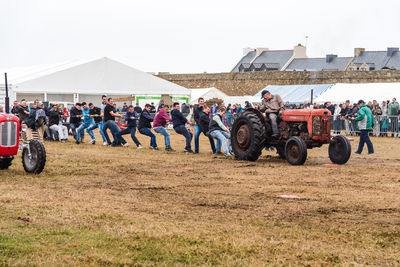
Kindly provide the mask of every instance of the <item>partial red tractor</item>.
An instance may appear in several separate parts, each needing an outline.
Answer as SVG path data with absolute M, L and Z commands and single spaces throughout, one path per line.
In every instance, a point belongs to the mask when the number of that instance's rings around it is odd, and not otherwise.
M 331 115 L 330 111 L 326 109 L 308 110 L 284 110 L 278 118 L 279 137 L 272 137 L 272 128 L 269 118 L 256 109 L 247 109 L 238 116 L 234 123 L 232 129 L 232 148 L 235 155 L 238 159 L 253 161 L 257 160 L 261 153 L 263 148 L 270 147 L 275 147 L 280 157 L 286 159 L 291 165 L 302 165 L 306 161 L 307 155 L 307 150 L 316 147 L 320 147 L 324 144 L 329 144 L 328 152 L 330 160 L 336 164 L 344 164 L 349 160 L 351 153 L 351 146 L 349 140 L 345 137 L 341 135 L 331 135 L 330 130 L 330 119 Z
M 19 149 L 22 149 L 22 162 L 25 172 L 37 174 L 41 173 L 44 168 L 46 160 L 46 153 L 44 145 L 39 141 L 34 139 L 27 141 L 22 140 L 20 145 L 20 136 L 26 129 L 24 125 L 23 128 L 20 124 L 19 118 L 10 114 L 0 114 L 0 170 L 7 169 L 11 165 L 15 155 L 17 155 Z

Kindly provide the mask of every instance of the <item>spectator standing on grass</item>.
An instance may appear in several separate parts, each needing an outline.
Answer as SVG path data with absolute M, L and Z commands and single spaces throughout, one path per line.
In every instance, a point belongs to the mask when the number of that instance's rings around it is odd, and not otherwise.
M 386 136 L 387 138 L 388 134 L 388 126 L 389 122 L 388 115 L 386 114 L 384 114 L 382 118 L 381 125 L 382 123 L 381 130 L 381 136 Z
M 203 98 L 199 98 L 197 107 L 195 107 L 194 112 L 194 121 L 196 122 L 195 131 L 194 141 L 195 145 L 195 153 L 199 153 L 199 144 L 200 134 L 203 132 L 200 125 L 200 117 L 203 111 L 204 105 L 204 100 Z M 213 138 L 209 137 L 208 136 L 210 144 L 212 148 L 213 152 L 215 152 L 215 144 Z
M 199 125 L 200 127 L 202 132 L 208 137 L 210 141 L 210 145 L 213 153 L 214 155 L 216 153 L 216 149 L 214 139 L 210 136 L 209 132 L 210 116 L 211 108 L 206 105 L 204 105 L 202 111 L 200 112 L 199 119 Z
M 93 122 L 86 130 L 86 131 L 91 138 L 91 144 L 93 144 L 93 146 L 96 142 L 95 135 L 94 137 L 93 131 L 94 129 L 99 128 L 99 132 L 102 137 L 103 141 L 103 143 L 107 143 L 107 141 L 104 135 L 102 128 L 103 123 L 102 122 L 101 112 L 101 108 L 97 107 L 95 107 L 93 103 L 89 103 L 89 110 L 90 108 L 89 115 L 92 119 L 93 117 Z
M 216 113 L 218 108 L 218 105 L 214 100 L 213 105 L 211 108 L 211 114 L 212 116 Z M 236 111 L 235 109 L 235 113 L 238 113 Z
M 94 124 L 93 116 L 92 118 L 90 115 L 90 111 L 89 107 L 86 102 L 82 102 L 82 109 L 83 124 L 82 122 L 77 130 L 77 133 L 76 144 L 79 144 L 84 142 L 83 140 L 83 136 L 84 130 L 88 128 Z M 92 137 L 91 143 L 95 142 Z M 82 141 L 81 138 L 81 134 L 82 136 Z
M 109 128 L 113 137 L 113 141 L 111 145 L 114 146 L 121 146 L 121 145 L 125 147 L 130 145 L 124 140 L 124 139 L 121 135 L 121 130 L 117 123 L 115 121 L 115 117 L 118 117 L 123 118 L 123 115 L 120 114 L 116 112 L 113 106 L 113 100 L 112 98 L 108 98 L 107 104 L 104 109 L 104 131 L 105 131 Z
M 171 117 L 167 115 L 168 109 L 169 111 L 169 106 L 163 104 L 163 108 L 160 109 L 154 119 L 153 124 L 153 130 L 158 133 L 163 135 L 164 136 L 165 144 L 166 148 L 164 149 L 167 151 L 172 152 L 176 151 L 171 148 L 170 139 L 170 135 L 168 131 L 167 131 L 165 127 L 167 123 L 172 121 Z
M 67 142 L 68 140 L 68 130 L 66 126 L 62 125 L 62 124 L 60 120 L 60 114 L 58 110 L 57 105 L 52 105 L 49 114 L 49 128 L 54 131 L 57 131 L 58 133 L 59 138 L 60 142 Z
M 374 152 L 373 145 L 369 137 L 369 132 L 373 128 L 374 124 L 374 119 L 371 111 L 368 106 L 366 106 L 364 101 L 360 99 L 357 105 L 359 109 L 358 112 L 358 116 L 353 120 L 357 122 L 358 122 L 358 128 L 360 132 L 360 139 L 358 148 L 356 152 L 353 153 L 357 154 L 361 154 L 365 143 L 367 144 L 368 152 L 368 154 L 373 154 Z
M 120 110 L 114 102 L 113 107 L 115 111 L 116 112 L 120 112 Z
M 381 109 L 375 100 L 374 99 L 375 105 L 373 107 L 371 111 L 374 117 L 374 121 L 373 134 L 375 136 L 380 136 L 380 119 L 382 114 L 382 110 Z
M 396 100 L 396 98 L 393 98 L 391 102 L 388 104 L 388 113 L 390 121 L 391 130 L 392 134 L 392 137 L 398 137 L 398 120 L 399 104 Z
M 151 114 L 155 114 L 156 113 L 156 109 L 153 102 L 151 104 L 150 112 Z
M 39 140 L 42 142 L 44 141 L 44 129 L 47 122 L 46 120 L 47 118 L 46 114 L 44 108 L 45 110 L 44 104 L 41 102 L 38 103 L 37 109 L 35 113 L 35 118 L 36 128 L 38 135 Z
M 134 111 L 140 115 L 142 113 L 142 109 L 139 105 L 139 103 L 136 103 L 136 105 L 134 109 Z
M 383 100 L 381 108 L 382 112 L 383 115 L 388 113 L 388 110 L 387 103 L 388 102 L 384 101 Z
M 291 106 L 289 101 L 287 101 L 284 106 L 284 108 L 285 110 L 292 109 L 294 108 Z
M 121 112 L 128 112 L 128 108 L 129 109 L 127 104 L 126 101 L 123 105 L 122 110 L 121 108 Z
M 334 133 L 339 134 L 340 134 L 340 114 L 341 110 L 342 110 L 340 106 L 335 104 L 334 107 L 333 119 L 334 125 Z
M 18 114 L 18 105 L 19 105 L 18 101 L 14 101 L 13 104 L 13 106 L 11 110 L 11 114 L 16 115 Z
M 81 123 L 82 117 L 81 103 L 77 103 L 71 108 L 70 113 L 70 128 L 72 131 L 73 136 L 76 141 L 77 138 L 77 132 L 76 132 L 79 127 Z M 82 134 L 82 140 L 84 137 L 84 133 L 80 133 Z
M 252 107 L 252 105 L 248 102 L 250 101 L 245 101 L 245 109 L 253 108 Z
M 146 104 L 140 116 L 138 129 L 141 134 L 145 135 L 150 137 L 150 148 L 154 150 L 159 150 L 157 146 L 156 140 L 156 136 L 151 132 L 151 123 L 154 119 L 153 118 L 150 114 L 151 109 L 151 105 L 147 104 Z
M 130 133 L 132 139 L 138 148 L 143 148 L 143 147 L 139 141 L 136 136 L 137 121 L 139 117 L 139 115 L 138 113 L 134 111 L 134 107 L 131 105 L 130 105 L 125 115 L 125 121 L 127 122 L 127 126 L 125 129 L 120 132 L 121 136 Z
M 222 123 L 222 119 L 226 112 L 227 111 L 223 108 L 218 108 L 217 113 L 213 116 L 211 122 L 210 120 L 209 130 L 211 137 L 215 138 L 217 141 L 217 145 L 216 152 L 217 154 L 221 153 L 221 144 L 224 150 L 224 155 L 228 157 L 232 157 L 232 154 L 230 152 L 231 148 L 230 133 L 229 129 Z M 227 138 L 229 141 L 228 147 L 227 144 Z
M 191 132 L 189 132 L 187 128 L 185 126 L 186 123 L 192 126 L 192 122 L 188 121 L 185 117 L 180 111 L 180 104 L 176 101 L 173 105 L 173 110 L 172 108 L 171 114 L 173 125 L 175 132 L 184 136 L 186 140 L 186 145 L 184 151 L 185 152 L 190 153 L 194 153 L 192 149 L 191 148 L 191 141 L 193 136 Z
M 232 104 L 229 104 L 226 110 L 227 112 L 226 118 L 227 120 L 227 124 L 229 128 L 231 128 L 233 124 L 234 120 L 234 111 L 231 105 Z

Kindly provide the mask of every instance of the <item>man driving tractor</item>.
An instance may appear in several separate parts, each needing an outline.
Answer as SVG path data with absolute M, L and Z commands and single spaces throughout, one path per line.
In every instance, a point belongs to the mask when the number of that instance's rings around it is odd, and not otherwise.
M 263 90 L 261 93 L 262 102 L 260 106 L 259 105 L 259 110 L 266 113 L 270 119 L 271 120 L 271 124 L 272 132 L 273 132 L 272 137 L 275 138 L 279 136 L 279 134 L 277 122 L 277 118 L 281 111 L 284 110 L 284 104 L 281 98 L 278 94 L 273 95 L 267 90 Z

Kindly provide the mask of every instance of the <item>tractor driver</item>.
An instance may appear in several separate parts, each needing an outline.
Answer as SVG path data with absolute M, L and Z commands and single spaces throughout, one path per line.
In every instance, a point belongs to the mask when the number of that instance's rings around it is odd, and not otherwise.
M 263 90 L 261 93 L 262 102 L 260 106 L 259 105 L 259 110 L 266 113 L 269 117 L 271 121 L 273 135 L 271 136 L 275 138 L 279 136 L 279 133 L 277 123 L 277 118 L 281 111 L 284 110 L 284 104 L 281 98 L 278 94 L 273 95 L 267 90 Z

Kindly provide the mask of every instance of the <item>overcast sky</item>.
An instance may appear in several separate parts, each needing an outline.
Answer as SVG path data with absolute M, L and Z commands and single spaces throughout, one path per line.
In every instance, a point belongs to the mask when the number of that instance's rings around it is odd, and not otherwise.
M 27 66 L 98 57 L 109 57 L 144 71 L 157 72 L 161 71 L 175 73 L 229 72 L 241 57 L 243 47 L 266 47 L 272 49 L 290 49 L 298 43 L 305 44 L 305 36 L 309 36 L 307 48 L 308 57 L 324 57 L 328 52 L 344 56 L 352 56 L 354 47 L 364 47 L 368 50 L 383 50 L 391 46 L 400 47 L 400 1 L 341 0 L 331 1 L 314 0 L 266 1 L 205 0 L 199 1 L 162 0 L 158 1 L 142 0 L 0 0 L 0 68 Z

